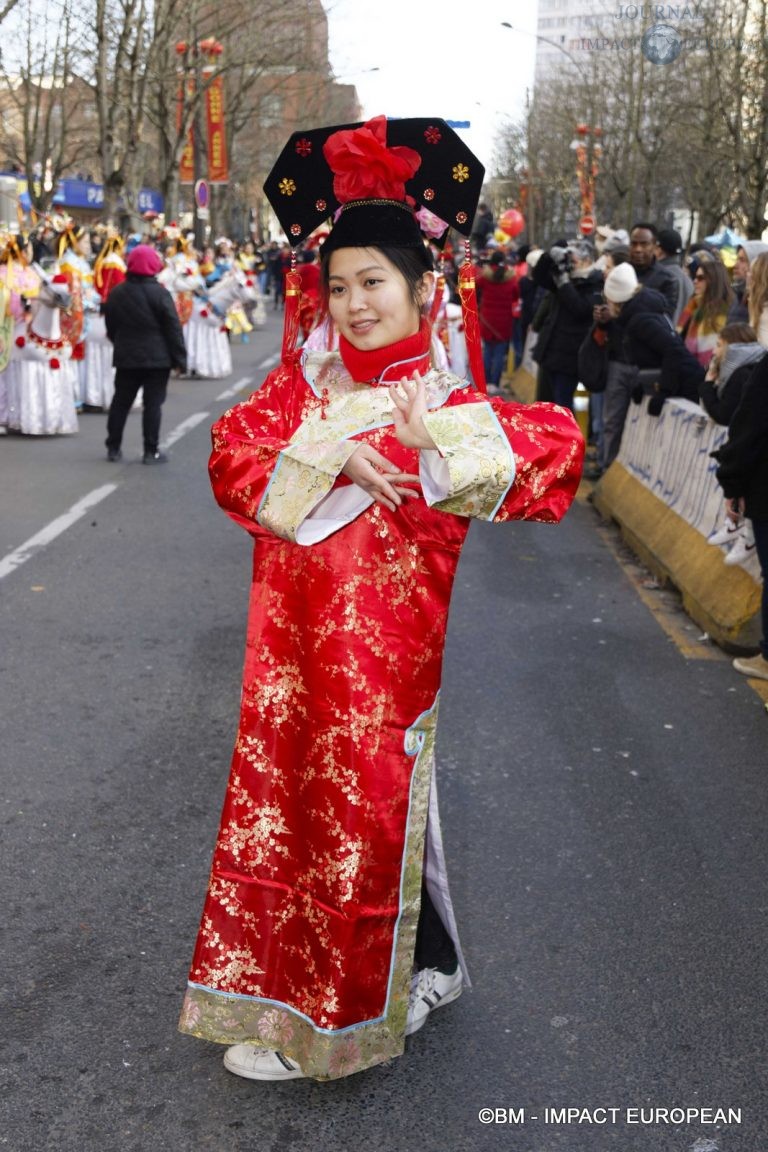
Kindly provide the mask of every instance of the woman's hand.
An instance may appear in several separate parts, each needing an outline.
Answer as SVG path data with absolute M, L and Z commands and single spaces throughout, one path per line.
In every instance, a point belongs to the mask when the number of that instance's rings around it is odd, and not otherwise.
M 745 503 L 743 498 L 725 498 L 725 514 L 728 520 L 735 524 L 739 524 L 745 513 Z
M 406 485 L 420 482 L 418 476 L 402 472 L 373 447 L 362 442 L 342 469 L 342 473 L 379 503 L 393 511 L 406 499 L 420 496 L 419 492 Z
M 389 387 L 389 394 L 395 406 L 393 412 L 395 435 L 402 445 L 410 448 L 436 450 L 436 445 L 423 424 L 423 417 L 427 411 L 425 385 L 422 377 L 418 372 L 414 372 L 412 379 L 402 378 L 400 382 Z

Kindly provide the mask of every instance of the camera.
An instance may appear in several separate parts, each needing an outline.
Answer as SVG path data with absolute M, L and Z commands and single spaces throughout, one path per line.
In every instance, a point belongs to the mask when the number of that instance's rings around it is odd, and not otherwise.
M 565 273 L 570 274 L 574 266 L 574 254 L 570 248 L 565 247 L 555 246 L 550 249 L 549 254 L 556 268 L 558 273 Z

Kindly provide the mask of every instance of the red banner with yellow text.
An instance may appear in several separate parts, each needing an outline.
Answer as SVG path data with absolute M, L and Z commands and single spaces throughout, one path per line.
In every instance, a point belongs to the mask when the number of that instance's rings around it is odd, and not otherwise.
M 229 182 L 228 160 L 224 116 L 224 102 L 223 77 L 219 74 L 211 80 L 206 92 L 207 143 L 208 149 L 208 180 L 212 184 Z
M 195 180 L 194 161 L 194 138 L 192 126 L 190 125 L 184 149 L 181 156 L 179 166 L 179 184 L 193 184 Z M 184 116 L 185 105 L 184 96 L 184 82 L 180 79 L 177 96 L 177 113 L 176 122 L 177 132 L 180 131 Z M 193 78 L 187 78 L 187 94 L 190 101 L 194 100 L 195 94 L 195 84 Z

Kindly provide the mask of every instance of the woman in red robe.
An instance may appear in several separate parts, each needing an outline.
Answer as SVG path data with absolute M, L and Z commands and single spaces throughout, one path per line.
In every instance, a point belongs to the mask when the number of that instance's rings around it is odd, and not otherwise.
M 433 774 L 440 673 L 452 582 L 470 519 L 557 521 L 566 513 L 579 482 L 584 442 L 570 412 L 549 404 L 522 405 L 489 398 L 459 377 L 432 367 L 427 303 L 435 274 L 408 195 L 415 184 L 436 189 L 435 171 L 465 173 L 430 207 L 469 229 L 484 170 L 443 121 L 377 119 L 354 129 L 296 134 L 265 186 L 289 235 L 303 240 L 318 202 L 342 210 L 322 250 L 323 288 L 339 347 L 289 352 L 259 390 L 214 425 L 210 473 L 216 500 L 254 539 L 254 564 L 239 729 L 212 870 L 180 1027 L 187 1033 L 228 1045 L 225 1066 L 249 1079 L 338 1078 L 395 1057 L 432 1009 L 457 998 L 465 975 L 445 877 Z M 323 159 L 331 176 L 318 188 L 317 166 Z M 304 179 L 297 155 L 315 163 Z M 425 154 L 396 142 L 414 138 Z

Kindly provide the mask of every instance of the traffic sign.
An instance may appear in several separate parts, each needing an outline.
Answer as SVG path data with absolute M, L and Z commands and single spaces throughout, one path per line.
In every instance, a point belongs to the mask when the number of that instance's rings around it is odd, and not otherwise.
M 208 207 L 210 198 L 209 187 L 207 181 L 203 179 L 199 179 L 194 186 L 194 191 L 195 201 L 198 208 L 204 209 Z
M 583 215 L 579 222 L 579 228 L 581 233 L 586 236 L 591 235 L 595 230 L 595 218 L 591 215 Z

